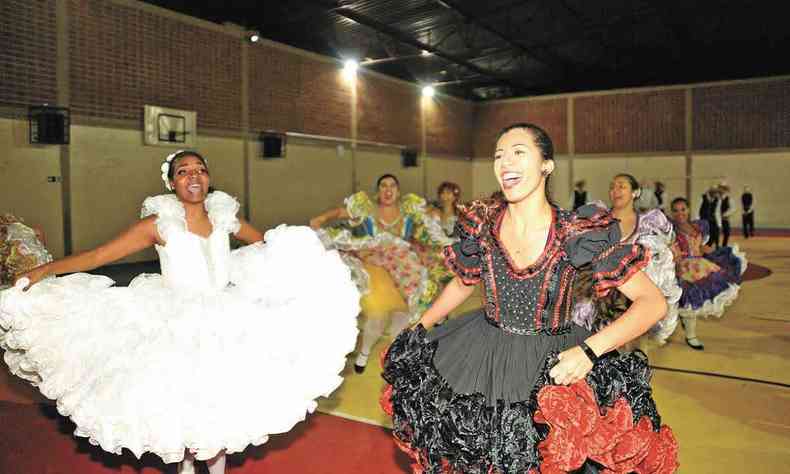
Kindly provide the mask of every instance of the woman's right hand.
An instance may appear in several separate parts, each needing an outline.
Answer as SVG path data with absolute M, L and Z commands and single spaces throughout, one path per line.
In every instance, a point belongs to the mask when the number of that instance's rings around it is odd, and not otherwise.
M 51 274 L 47 268 L 46 269 L 47 265 L 42 265 L 24 273 L 17 276 L 14 282 L 14 286 L 19 281 L 25 278 L 29 280 L 28 284 L 23 288 L 23 292 L 29 290 L 31 286 L 37 283 Z

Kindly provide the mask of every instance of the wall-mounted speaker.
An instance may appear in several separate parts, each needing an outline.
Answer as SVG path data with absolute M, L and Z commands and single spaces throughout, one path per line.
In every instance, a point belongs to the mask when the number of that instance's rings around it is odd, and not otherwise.
M 401 151 L 402 166 L 405 168 L 412 167 L 418 167 L 418 156 L 416 150 L 405 149 Z
M 70 110 L 66 108 L 46 106 L 31 106 L 29 109 L 29 135 L 31 144 L 69 144 L 70 140 Z
M 261 157 L 265 159 L 284 158 L 285 154 L 286 136 L 280 133 L 263 132 L 259 135 L 259 139 L 261 146 Z

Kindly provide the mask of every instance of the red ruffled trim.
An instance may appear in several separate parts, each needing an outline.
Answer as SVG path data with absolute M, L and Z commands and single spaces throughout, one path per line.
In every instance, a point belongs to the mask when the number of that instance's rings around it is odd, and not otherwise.
M 550 430 L 546 439 L 539 443 L 538 448 L 542 458 L 541 473 L 566 473 L 580 468 L 588 458 L 604 466 L 601 474 L 625 474 L 635 472 L 639 474 L 673 474 L 679 465 L 677 461 L 678 446 L 670 427 L 662 426 L 659 432 L 654 432 L 649 417 L 643 417 L 634 426 L 632 410 L 625 398 L 618 399 L 613 407 L 605 409 L 602 415 L 592 390 L 584 380 L 569 386 L 545 386 L 537 393 L 538 409 L 534 416 L 535 422 L 549 425 Z
M 384 389 L 379 399 L 379 404 L 382 409 L 388 416 L 392 417 L 394 412 L 392 403 L 391 399 L 393 388 L 391 384 L 387 384 Z
M 423 465 L 429 465 L 425 452 L 423 451 L 412 448 L 410 444 L 403 441 L 395 437 L 395 442 L 398 448 L 408 455 L 413 461 L 410 465 L 412 474 L 424 474 L 425 472 Z M 441 459 L 441 472 L 444 474 L 462 474 L 464 472 L 454 469 L 449 461 L 445 459 Z M 541 474 L 536 471 L 530 470 L 528 474 Z M 496 474 L 491 467 L 488 474 Z
M 589 217 L 584 217 L 577 214 L 573 214 L 573 218 L 569 220 L 562 230 L 566 237 L 570 238 L 591 230 L 596 230 L 606 228 L 616 221 L 614 217 L 608 209 L 597 207 L 593 215 Z
M 613 288 L 620 286 L 629 280 L 633 275 L 642 270 L 648 265 L 651 254 L 649 249 L 637 244 L 632 244 L 632 249 L 630 253 L 623 258 L 618 263 L 617 267 L 610 271 L 603 271 L 594 273 L 595 284 L 593 285 L 597 298 L 605 297 Z M 596 260 L 603 260 L 611 252 L 619 247 L 615 246 L 608 251 L 597 258 Z
M 483 199 L 481 200 L 476 200 L 463 204 L 459 206 L 459 222 L 464 230 L 471 235 L 475 236 L 479 236 L 485 223 L 490 221 L 501 208 L 506 207 L 506 203 L 497 199 Z
M 425 471 L 422 465 L 426 462 L 426 456 L 418 450 L 412 448 L 410 444 L 406 443 L 395 437 L 394 439 L 398 448 L 405 453 L 414 461 L 410 465 L 413 474 L 423 474 Z
M 480 282 L 481 266 L 473 267 L 466 267 L 459 262 L 458 257 L 452 246 L 448 246 L 443 249 L 444 261 L 448 268 L 450 268 L 452 272 L 462 280 L 465 285 L 475 285 Z
M 391 384 L 386 384 L 384 389 L 379 399 L 379 405 L 388 416 L 393 417 L 393 408 L 391 399 L 393 388 Z M 379 359 L 381 367 L 385 367 L 385 361 L 391 345 L 387 345 L 379 354 Z

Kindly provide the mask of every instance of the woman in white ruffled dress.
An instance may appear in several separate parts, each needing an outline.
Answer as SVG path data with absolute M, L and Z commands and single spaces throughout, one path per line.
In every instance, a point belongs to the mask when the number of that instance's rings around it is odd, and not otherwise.
M 622 173 L 613 177 L 609 187 L 610 210 L 601 200 L 592 203 L 603 209 L 607 209 L 619 222 L 623 243 L 639 244 L 650 250 L 650 258 L 644 272 L 661 291 L 666 299 L 668 308 L 666 315 L 653 326 L 649 332 L 651 338 L 663 346 L 676 328 L 678 323 L 678 303 L 682 292 L 677 283 L 672 248 L 675 237 L 672 224 L 660 209 L 653 209 L 640 213 L 635 209 L 635 203 L 642 191 L 638 181 L 630 174 Z M 580 303 L 574 308 L 574 321 L 581 325 L 590 329 L 597 329 L 622 315 L 631 303 L 618 291 L 612 291 L 605 298 L 597 300 L 595 305 L 591 299 Z
M 224 473 L 225 455 L 268 440 L 268 435 L 286 432 L 316 408 L 316 398 L 329 395 L 343 381 L 339 375 L 355 342 L 359 295 L 348 270 L 336 252 L 326 251 L 311 228 L 281 226 L 263 235 L 236 215 L 240 207 L 235 199 L 219 191 L 210 192 L 207 163 L 197 152 L 181 151 L 170 155 L 162 165 L 162 178 L 173 193 L 145 199 L 141 220 L 106 245 L 32 269 L 0 295 L 0 340 L 10 372 L 31 381 L 46 396 L 57 401 L 58 411 L 76 423 L 76 434 L 114 454 L 128 449 L 137 456 L 150 451 L 169 463 L 180 462 L 179 473 L 195 472 L 194 460 L 206 460 L 211 474 Z M 161 261 L 162 274 L 142 274 L 126 288 L 119 288 L 107 277 L 81 273 L 154 245 Z M 230 252 L 229 234 L 250 245 Z

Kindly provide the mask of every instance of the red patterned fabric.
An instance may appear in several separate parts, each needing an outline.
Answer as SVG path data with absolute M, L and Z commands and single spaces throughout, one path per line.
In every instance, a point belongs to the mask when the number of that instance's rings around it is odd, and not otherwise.
M 395 437 L 394 440 L 399 449 L 406 453 L 413 461 L 410 465 L 413 474 L 422 474 L 425 472 L 422 466 L 423 463 L 426 463 L 425 456 L 421 454 L 418 450 L 414 449 L 408 444 Z
M 481 268 L 479 264 L 475 264 L 463 263 L 463 259 L 456 253 L 452 246 L 448 246 L 443 249 L 444 261 L 446 266 L 457 276 L 462 280 L 465 285 L 475 285 L 480 282 Z M 479 260 L 479 257 L 475 258 Z
M 382 409 L 385 413 L 391 417 L 393 416 L 393 408 L 391 398 L 392 393 L 393 389 L 392 385 L 387 384 L 384 389 L 379 399 L 379 403 Z
M 644 416 L 634 427 L 632 410 L 624 398 L 618 399 L 614 406 L 606 409 L 601 413 L 592 390 L 584 380 L 569 386 L 544 386 L 538 394 L 538 408 L 534 417 L 535 422 L 550 425 L 549 435 L 538 446 L 542 458 L 541 473 L 566 473 L 580 468 L 588 458 L 604 466 L 601 474 L 626 474 L 634 472 L 641 474 L 671 474 L 678 468 L 677 456 L 678 446 L 670 428 L 663 426 L 659 432 L 654 432 L 650 419 Z
M 589 207 L 586 206 L 579 210 L 567 224 L 562 227 L 563 237 L 572 237 L 592 230 L 596 230 L 608 227 L 617 220 L 607 209 L 595 207 L 589 216 L 583 213 Z
M 379 404 L 383 410 L 388 416 L 393 417 L 393 410 L 391 398 L 392 393 L 393 389 L 392 385 L 388 384 L 387 383 L 381 395 L 379 400 Z M 390 346 L 388 345 L 385 349 L 381 351 L 380 356 L 380 362 L 382 367 L 384 367 L 387 354 Z
M 651 254 L 648 248 L 637 245 L 627 245 L 623 248 L 628 248 L 631 250 L 621 258 L 614 269 L 608 270 L 596 271 L 593 277 L 595 281 L 594 288 L 597 297 L 602 298 L 609 294 L 612 289 L 620 286 L 629 280 L 633 275 L 647 267 L 649 263 Z M 592 263 L 596 269 L 598 260 Z M 614 251 L 620 247 L 613 247 Z M 605 257 L 600 259 L 604 261 Z

